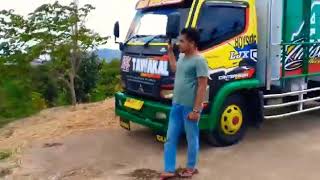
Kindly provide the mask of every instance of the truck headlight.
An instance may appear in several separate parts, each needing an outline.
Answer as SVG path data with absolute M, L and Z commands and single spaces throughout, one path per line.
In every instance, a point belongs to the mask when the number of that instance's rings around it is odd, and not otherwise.
M 160 92 L 160 96 L 163 98 L 168 99 L 172 99 L 173 97 L 173 90 L 161 90 Z

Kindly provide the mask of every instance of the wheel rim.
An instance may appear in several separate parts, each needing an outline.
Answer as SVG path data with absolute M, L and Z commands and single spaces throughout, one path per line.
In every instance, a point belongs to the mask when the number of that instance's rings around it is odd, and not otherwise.
M 231 105 L 227 107 L 222 114 L 221 119 L 221 128 L 224 133 L 229 135 L 233 135 L 237 133 L 240 129 L 242 125 L 243 121 L 243 117 L 242 112 L 239 106 L 235 105 Z

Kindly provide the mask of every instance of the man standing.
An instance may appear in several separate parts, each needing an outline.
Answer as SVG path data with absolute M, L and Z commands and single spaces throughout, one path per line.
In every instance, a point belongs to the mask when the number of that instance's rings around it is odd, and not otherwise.
M 191 28 L 187 28 L 182 30 L 179 40 L 179 46 L 180 52 L 184 54 L 177 62 L 174 53 L 171 43 L 168 47 L 170 66 L 171 70 L 176 73 L 175 78 L 173 100 L 172 106 L 169 119 L 169 124 L 167 134 L 167 140 L 164 146 L 164 166 L 165 172 L 161 174 L 161 179 L 167 179 L 175 176 L 176 166 L 176 151 L 180 135 L 185 130 L 188 145 L 187 160 L 186 168 L 179 175 L 183 177 L 191 177 L 197 173 L 196 164 L 197 164 L 199 148 L 199 129 L 198 124 L 202 109 L 202 104 L 205 97 L 207 84 L 208 68 L 206 61 L 198 52 L 198 46 L 200 38 L 199 32 L 195 29 Z

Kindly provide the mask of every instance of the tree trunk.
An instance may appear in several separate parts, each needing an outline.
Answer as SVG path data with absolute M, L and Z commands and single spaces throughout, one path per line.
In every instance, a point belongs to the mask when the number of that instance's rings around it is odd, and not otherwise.
M 73 34 L 75 37 L 73 41 L 73 49 L 72 56 L 70 60 L 71 62 L 71 66 L 72 70 L 69 74 L 70 82 L 70 88 L 72 100 L 72 105 L 74 105 L 75 106 L 77 102 L 75 88 L 75 77 L 77 76 L 78 68 L 79 55 L 78 48 L 78 38 L 79 40 L 78 33 L 78 22 L 76 22 L 74 27 Z M 76 0 L 74 0 L 75 6 L 76 4 L 75 15 L 78 19 L 79 18 L 78 11 L 78 1 Z
M 71 95 L 72 105 L 75 106 L 77 102 L 75 88 L 75 76 L 70 73 L 69 76 L 69 87 Z

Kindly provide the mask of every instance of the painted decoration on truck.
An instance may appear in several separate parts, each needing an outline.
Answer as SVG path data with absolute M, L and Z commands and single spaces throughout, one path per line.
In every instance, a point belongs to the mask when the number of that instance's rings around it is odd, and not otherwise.
M 292 0 L 292 4 L 296 5 L 293 11 L 290 4 L 288 4 L 287 12 L 285 12 L 287 15 L 287 20 L 285 36 L 283 38 L 285 42 L 300 43 L 306 42 L 303 36 L 303 32 L 305 28 L 305 23 L 303 17 L 304 17 L 303 12 L 303 0 Z M 304 47 L 301 45 L 288 45 L 283 49 L 286 55 L 285 58 L 285 62 L 284 66 L 285 72 L 285 76 L 291 76 L 296 75 L 303 74 Z M 319 43 L 320 41 L 320 1 L 313 0 L 311 8 L 310 31 L 310 42 Z M 320 73 L 320 45 L 314 44 L 309 47 L 309 60 L 308 73 Z
M 140 58 L 127 56 L 123 56 L 121 63 L 121 70 L 122 72 L 131 73 L 135 73 L 140 74 L 141 77 L 153 78 L 154 79 L 160 79 L 162 75 L 163 76 L 169 76 L 169 63 L 166 57 L 150 57 Z

